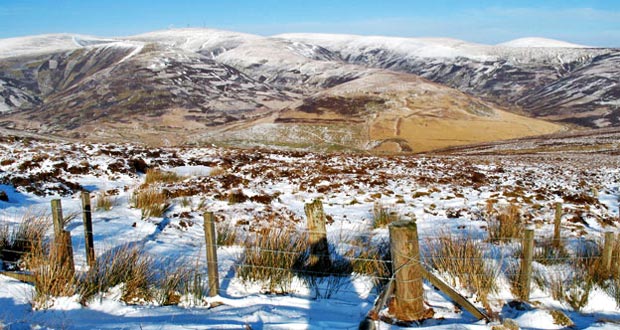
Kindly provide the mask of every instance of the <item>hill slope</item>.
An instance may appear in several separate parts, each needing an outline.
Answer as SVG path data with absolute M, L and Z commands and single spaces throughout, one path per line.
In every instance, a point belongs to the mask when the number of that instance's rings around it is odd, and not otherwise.
M 590 127 L 620 126 L 620 110 L 617 104 L 620 94 L 620 79 L 617 73 L 620 66 L 620 52 L 616 49 L 602 49 L 580 48 L 576 45 L 552 40 L 538 39 L 517 40 L 504 45 L 490 46 L 449 39 L 371 37 L 347 35 L 334 36 L 319 34 L 288 34 L 277 36 L 283 39 L 309 43 L 323 47 L 337 54 L 346 62 L 416 74 L 433 81 L 453 87 L 515 111 L 523 111 L 530 115 Z
M 37 36 L 0 42 L 7 46 L 0 55 L 0 124 L 4 127 L 42 133 L 110 141 L 138 140 L 153 144 L 217 142 L 247 145 L 262 144 L 311 147 L 322 144 L 338 148 L 404 150 L 425 150 L 453 145 L 555 132 L 562 128 L 516 115 L 523 114 L 549 120 L 596 127 L 619 126 L 618 51 L 607 49 L 565 48 L 571 45 L 537 39 L 520 40 L 501 46 L 488 46 L 444 38 L 426 38 L 422 39 L 309 34 L 268 37 L 208 29 L 181 29 L 154 32 L 122 38 L 100 38 L 75 35 Z M 520 47 L 544 42 L 554 47 Z M 37 47 L 47 40 L 50 47 Z

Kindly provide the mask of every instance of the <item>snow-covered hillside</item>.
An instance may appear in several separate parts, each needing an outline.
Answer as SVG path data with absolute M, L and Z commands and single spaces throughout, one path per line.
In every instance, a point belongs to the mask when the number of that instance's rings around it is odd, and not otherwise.
M 22 37 L 0 39 L 0 59 L 5 58 L 23 56 L 30 56 L 49 53 L 54 53 L 74 50 L 86 46 L 117 41 L 112 39 L 73 34 L 50 34 L 48 35 L 41 35 Z
M 424 258 L 428 258 L 432 241 L 446 233 L 460 237 L 473 237 L 487 252 L 485 261 L 501 264 L 515 259 L 518 239 L 508 244 L 490 243 L 488 237 L 491 215 L 510 205 L 518 206 L 526 226 L 536 229 L 537 242 L 544 242 L 552 227 L 555 202 L 563 202 L 562 238 L 571 257 L 588 244 L 594 244 L 605 231 L 618 232 L 619 158 L 601 153 L 542 153 L 537 155 L 461 157 L 386 157 L 217 148 L 149 149 L 141 146 L 43 142 L 26 138 L 4 137 L 0 142 L 0 190 L 6 192 L 8 201 L 0 201 L 0 225 L 15 228 L 26 215 L 49 210 L 50 199 L 61 198 L 65 215 L 77 214 L 67 227 L 72 236 L 78 273 L 87 270 L 84 248 L 84 228 L 79 217 L 81 188 L 91 191 L 94 206 L 105 194 L 111 203 L 108 210 L 98 209 L 92 214 L 96 256 L 101 258 L 127 244 L 139 246 L 158 263 L 160 271 L 175 264 L 188 264 L 206 278 L 202 212 L 215 212 L 218 227 L 237 233 L 236 243 L 218 248 L 221 296 L 209 298 L 182 297 L 179 306 L 159 306 L 151 300 L 129 305 L 121 299 L 122 286 L 109 289 L 80 305 L 78 296 L 51 299 L 45 310 L 31 310 L 33 287 L 0 275 L 0 325 L 5 328 L 86 329 L 138 328 L 147 329 L 213 329 L 355 329 L 373 305 L 378 293 L 371 280 L 378 275 L 349 274 L 313 288 L 305 281 L 293 281 L 284 294 L 270 294 L 262 282 L 245 281 L 240 278 L 246 238 L 278 228 L 302 232 L 306 230 L 304 204 L 321 197 L 328 217 L 327 237 L 335 257 L 353 260 L 357 254 L 380 246 L 389 237 L 387 229 L 373 226 L 373 210 L 379 205 L 395 212 L 403 219 L 416 219 Z M 620 317 L 613 298 L 599 286 L 592 288 L 582 313 L 571 309 L 566 301 L 555 299 L 545 283 L 560 275 L 573 279 L 569 264 L 548 265 L 534 262 L 542 284 L 533 285 L 532 304 L 516 304 L 508 283 L 509 268 L 498 272 L 499 287 L 487 304 L 497 318 L 488 325 L 462 310 L 431 286 L 425 283 L 425 303 L 436 315 L 422 324 L 437 329 L 490 329 L 504 318 L 512 318 L 523 328 L 558 329 L 549 311 L 562 309 L 580 329 L 614 329 Z M 176 172 L 180 180 L 153 185 L 170 196 L 170 206 L 162 216 L 147 216 L 134 206 L 133 197 L 143 186 L 146 167 Z M 456 288 L 482 308 L 474 293 L 458 284 Z M 401 329 L 408 328 L 377 321 L 378 329 Z
M 136 40 L 146 42 L 162 44 L 192 52 L 197 52 L 212 58 L 220 54 L 236 47 L 250 41 L 264 39 L 264 37 L 230 31 L 211 29 L 188 28 L 185 29 L 161 30 L 123 38 L 122 39 Z
M 346 62 L 412 73 L 483 98 L 509 108 L 518 106 L 531 115 L 593 127 L 615 126 L 619 125 L 617 107 L 609 106 L 608 100 L 616 100 L 620 92 L 617 76 L 611 72 L 617 72 L 619 54 L 617 50 L 587 48 L 559 41 L 536 38 L 528 38 L 494 46 L 476 44 L 451 39 L 403 38 L 368 36 L 312 34 L 284 34 L 277 37 L 321 46 L 337 54 Z

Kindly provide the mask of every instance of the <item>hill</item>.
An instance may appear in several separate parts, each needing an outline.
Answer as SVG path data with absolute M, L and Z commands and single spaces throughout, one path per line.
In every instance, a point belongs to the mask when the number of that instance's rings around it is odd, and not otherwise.
M 491 141 L 558 132 L 565 126 L 604 127 L 620 125 L 617 105 L 620 94 L 617 71 L 620 54 L 617 50 L 583 48 L 559 41 L 531 38 L 494 46 L 475 44 L 449 38 L 397 38 L 372 36 L 293 34 L 268 37 L 209 29 L 177 29 L 116 38 L 104 38 L 76 35 L 47 35 L 1 40 L 0 63 L 0 126 L 10 129 L 99 141 L 139 141 L 154 145 L 219 143 L 248 146 L 263 145 L 328 149 L 352 149 L 394 151 L 422 151 L 476 142 Z

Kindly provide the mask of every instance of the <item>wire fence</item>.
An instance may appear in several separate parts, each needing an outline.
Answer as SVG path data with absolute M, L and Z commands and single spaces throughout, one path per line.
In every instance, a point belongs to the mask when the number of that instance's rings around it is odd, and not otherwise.
M 354 295 L 366 299 L 377 298 L 385 284 L 394 279 L 395 272 L 391 254 L 402 254 L 406 252 L 394 250 L 385 231 L 371 233 L 343 232 L 328 232 L 298 228 L 268 229 L 252 233 L 231 243 L 239 248 L 237 253 L 228 253 L 229 244 L 202 244 L 204 248 L 215 246 L 228 269 L 219 282 L 260 283 L 264 292 L 301 294 L 305 292 L 316 297 L 332 297 L 336 294 Z M 476 292 L 479 288 L 475 282 L 485 278 L 491 278 L 495 288 L 490 289 L 491 294 L 484 298 L 485 303 L 500 303 L 511 297 L 499 295 L 498 283 L 504 281 L 518 289 L 517 279 L 524 273 L 520 266 L 523 262 L 522 237 L 489 238 L 485 233 L 459 231 L 448 233 L 425 233 L 416 240 L 405 241 L 404 244 L 419 244 L 419 259 L 410 259 L 441 278 L 462 293 L 471 297 L 480 297 L 486 293 Z M 610 252 L 604 252 L 605 238 L 562 237 L 558 240 L 543 233 L 534 238 L 532 287 L 537 288 L 537 298 L 546 297 L 557 298 L 558 294 L 553 287 L 559 281 L 572 285 L 590 273 L 597 273 L 599 283 L 620 278 L 620 243 L 614 234 Z M 28 271 L 28 257 L 36 247 L 49 251 L 63 243 L 58 243 L 51 237 L 40 234 L 28 236 L 14 228 L 0 231 L 0 258 L 2 271 Z M 311 235 L 325 235 L 329 246 L 329 254 L 313 253 L 307 241 Z M 209 277 L 205 263 L 193 270 L 194 281 L 199 278 L 197 285 L 203 293 L 208 291 L 207 281 Z M 311 256 L 319 258 L 327 257 L 331 262 L 329 266 L 319 269 L 308 267 L 308 261 Z M 276 245 L 263 245 L 261 238 L 274 237 L 289 244 L 284 248 Z M 421 277 L 402 281 L 400 285 L 412 285 L 421 282 Z M 75 254 L 85 246 L 74 246 Z M 7 224 L 0 222 L 0 228 L 8 228 Z M 446 244 L 452 244 L 452 250 L 446 248 Z M 604 262 L 608 264 L 606 269 L 600 265 Z M 280 263 L 288 258 L 289 264 Z M 607 254 L 611 259 L 604 261 Z M 248 256 L 257 255 L 257 259 Z

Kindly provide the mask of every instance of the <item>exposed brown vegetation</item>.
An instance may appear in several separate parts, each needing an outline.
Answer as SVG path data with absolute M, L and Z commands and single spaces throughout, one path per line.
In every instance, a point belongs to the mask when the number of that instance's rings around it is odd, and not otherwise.
M 475 240 L 469 236 L 458 236 L 447 233 L 442 233 L 437 237 L 428 241 L 429 253 L 428 262 L 436 269 L 441 272 L 446 274 L 452 282 L 452 286 L 460 285 L 470 292 L 475 292 L 481 302 L 487 310 L 491 310 L 489 302 L 489 295 L 494 293 L 498 290 L 497 280 L 499 273 L 495 265 L 487 263 L 484 253 L 485 249 L 481 246 L 481 242 Z

